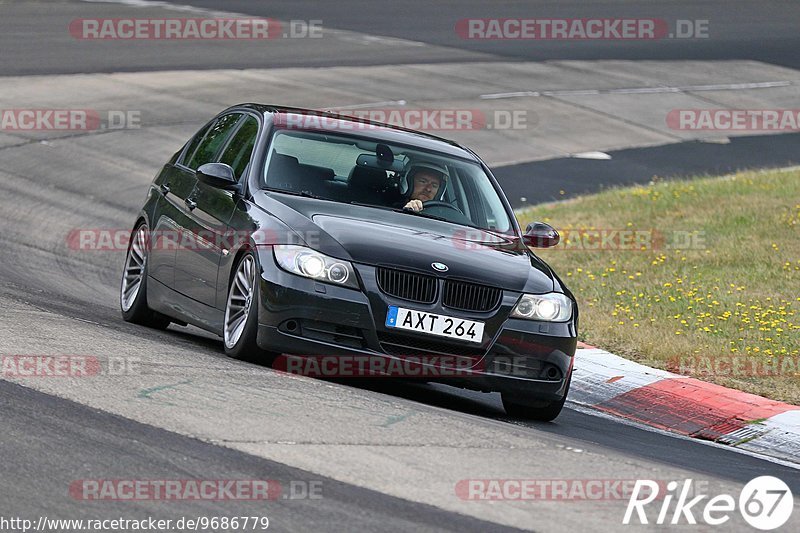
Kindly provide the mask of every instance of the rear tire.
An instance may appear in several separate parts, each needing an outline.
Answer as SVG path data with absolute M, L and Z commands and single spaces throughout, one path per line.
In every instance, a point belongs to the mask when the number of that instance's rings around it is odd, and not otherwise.
M 149 231 L 147 223 L 143 222 L 132 230 L 121 281 L 120 294 L 120 305 L 122 316 L 125 321 L 161 330 L 166 329 L 171 322 L 169 318 L 150 309 L 147 304 L 147 261 L 149 254 Z
M 561 412 L 566 401 L 571 381 L 571 375 L 563 397 L 561 400 L 551 402 L 532 399 L 527 400 L 516 396 L 511 396 L 506 393 L 501 393 L 502 401 L 507 414 L 511 417 L 537 421 L 548 422 L 557 418 Z

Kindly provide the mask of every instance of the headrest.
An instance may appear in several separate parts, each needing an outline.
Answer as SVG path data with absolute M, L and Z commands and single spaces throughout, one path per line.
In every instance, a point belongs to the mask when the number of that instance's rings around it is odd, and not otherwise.
M 300 166 L 299 160 L 296 157 L 278 153 L 273 151 L 270 164 L 270 167 L 279 168 L 285 169 L 288 168 L 295 168 Z
M 377 169 L 369 167 L 356 165 L 351 171 L 348 181 L 349 187 L 361 189 L 382 190 L 387 185 L 387 174 L 385 170 Z

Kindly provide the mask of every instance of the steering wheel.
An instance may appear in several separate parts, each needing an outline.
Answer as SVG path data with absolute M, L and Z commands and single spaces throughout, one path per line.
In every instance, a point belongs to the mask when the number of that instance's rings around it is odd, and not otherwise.
M 444 201 L 436 200 L 432 200 L 423 202 L 423 210 L 429 208 L 437 207 L 441 207 L 448 208 L 454 210 L 460 214 L 460 215 L 464 216 L 463 212 L 459 208 L 452 204 Z

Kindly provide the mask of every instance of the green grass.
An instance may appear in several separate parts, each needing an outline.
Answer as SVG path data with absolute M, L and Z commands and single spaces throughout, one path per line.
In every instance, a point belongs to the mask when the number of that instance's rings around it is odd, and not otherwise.
M 645 364 L 682 373 L 779 400 L 800 404 L 800 185 L 800 170 L 739 173 L 731 176 L 675 181 L 654 181 L 651 185 L 612 190 L 563 202 L 541 205 L 517 214 L 522 227 L 534 220 L 549 222 L 563 233 L 561 245 L 536 252 L 556 270 L 577 298 L 581 313 L 580 339 Z M 627 230 L 641 237 L 637 245 L 610 239 L 599 249 L 588 249 L 599 239 L 585 240 L 597 230 Z

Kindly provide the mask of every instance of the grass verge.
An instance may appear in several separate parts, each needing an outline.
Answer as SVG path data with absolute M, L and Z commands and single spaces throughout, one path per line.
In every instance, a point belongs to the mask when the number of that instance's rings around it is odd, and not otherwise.
M 517 214 L 522 227 L 534 220 L 548 222 L 562 233 L 562 242 L 555 248 L 537 250 L 537 254 L 554 268 L 577 298 L 581 313 L 580 339 L 642 363 L 795 404 L 800 404 L 800 201 L 800 170 L 741 172 L 732 176 L 673 181 L 654 180 L 650 185 L 611 190 L 558 203 L 539 205 Z

